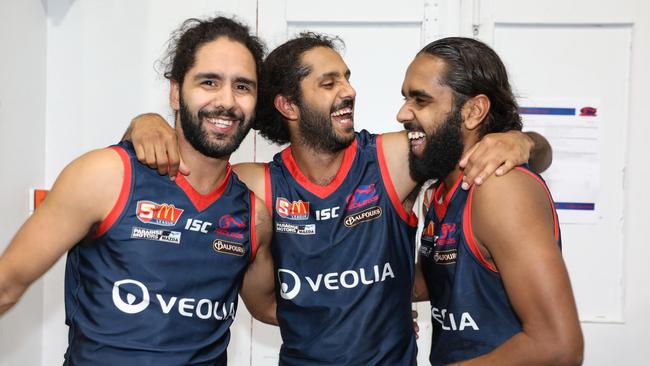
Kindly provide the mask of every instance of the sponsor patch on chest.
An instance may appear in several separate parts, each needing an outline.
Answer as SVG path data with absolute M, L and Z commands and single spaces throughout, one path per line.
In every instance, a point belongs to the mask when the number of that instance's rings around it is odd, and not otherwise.
M 245 253 L 245 249 L 243 244 L 224 240 L 216 239 L 213 243 L 213 249 L 218 252 L 221 253 L 238 256 L 243 256 Z
M 350 228 L 362 223 L 377 219 L 382 216 L 382 211 L 381 207 L 377 206 L 372 207 L 367 209 L 363 211 L 357 213 L 351 214 L 345 217 L 344 222 L 345 226 Z
M 181 234 L 180 232 L 173 231 L 161 229 L 153 229 L 136 227 L 132 227 L 131 238 L 136 239 L 156 241 L 171 243 L 176 244 L 180 244 Z
M 316 235 L 316 225 L 312 224 L 300 225 L 282 222 L 276 222 L 275 227 L 275 232 L 280 233 L 285 233 L 303 235 Z
M 164 226 L 172 226 L 176 225 L 184 210 L 176 207 L 172 204 L 163 203 L 161 204 L 150 201 L 137 201 L 136 217 L 142 222 L 146 224 L 152 224 Z

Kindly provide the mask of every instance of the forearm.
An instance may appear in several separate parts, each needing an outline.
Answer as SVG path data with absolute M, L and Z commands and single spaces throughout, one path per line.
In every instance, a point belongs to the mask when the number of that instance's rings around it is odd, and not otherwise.
M 580 365 L 582 362 L 582 346 L 581 342 L 571 342 L 563 343 L 550 335 L 547 337 L 541 337 L 533 338 L 522 331 L 516 334 L 491 352 L 473 359 L 458 362 L 451 365 L 458 366 L 487 365 L 509 366 L 550 365 L 556 366 L 571 365 Z
M 412 302 L 428 301 L 430 299 L 427 286 L 426 287 L 426 282 L 420 268 L 419 261 L 416 265 L 416 271 L 414 281 L 412 297 Z
M 544 136 L 540 134 L 535 132 L 530 131 L 525 134 L 532 139 L 534 145 L 530 152 L 529 165 L 532 170 L 537 173 L 541 173 L 550 167 L 552 160 L 552 149 L 548 141 Z
M 0 316 L 1 316 L 17 303 L 20 298 L 25 291 L 27 287 L 19 284 L 19 283 L 10 280 L 7 276 L 2 273 L 1 262 L 0 260 Z
M 255 301 L 244 301 L 248 310 L 255 319 L 264 323 L 272 325 L 278 325 L 277 314 L 276 316 L 277 308 L 277 304 L 275 299 L 275 295 L 273 293 L 272 298 L 267 297 L 264 301 L 258 297 Z
M 153 121 L 165 121 L 159 114 L 153 113 L 144 113 L 139 115 L 132 119 L 129 125 L 122 138 L 122 141 L 131 140 L 132 138 L 132 134 L 133 130 L 141 124 Z

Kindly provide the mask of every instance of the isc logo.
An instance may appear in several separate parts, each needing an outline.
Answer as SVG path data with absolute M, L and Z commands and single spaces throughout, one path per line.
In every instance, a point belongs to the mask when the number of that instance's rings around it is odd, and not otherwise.
M 300 200 L 296 201 L 290 201 L 282 197 L 278 197 L 276 201 L 276 211 L 279 216 L 292 220 L 305 220 L 309 218 L 310 205 L 309 202 L 304 201 Z
M 137 205 L 136 216 L 141 222 L 165 226 L 175 226 L 184 210 L 177 208 L 172 204 L 165 204 L 167 203 L 160 204 L 150 201 L 138 201 Z
M 321 209 L 319 210 L 315 210 L 316 220 L 322 221 L 327 220 L 328 220 L 332 218 L 340 217 L 339 216 L 338 212 L 340 208 L 338 205 L 337 207 Z

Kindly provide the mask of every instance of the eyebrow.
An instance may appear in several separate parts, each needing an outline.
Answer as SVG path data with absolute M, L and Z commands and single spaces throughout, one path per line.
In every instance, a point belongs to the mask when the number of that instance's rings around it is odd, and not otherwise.
M 203 73 L 198 73 L 192 78 L 196 81 L 206 79 L 211 79 L 222 80 L 224 79 L 222 74 L 211 72 L 207 72 Z M 255 87 L 257 86 L 257 82 L 249 78 L 241 76 L 237 76 L 233 81 L 237 83 L 241 83 Z
M 244 77 L 240 76 L 241 77 L 236 77 L 234 80 L 235 82 L 245 84 L 250 86 L 255 87 L 257 86 L 257 82 L 249 78 Z
M 414 98 L 418 98 L 430 99 L 434 98 L 428 93 L 423 90 L 419 89 L 415 90 L 409 90 L 408 92 L 408 96 Z M 402 96 L 406 96 L 404 91 L 402 89 Z
M 333 72 L 328 72 L 323 74 L 319 77 L 319 81 L 320 80 L 327 78 L 336 78 L 341 76 L 341 73 L 337 71 L 331 71 Z M 351 75 L 351 71 L 348 69 L 347 69 L 344 74 L 345 78 L 348 79 Z
M 220 74 L 211 72 L 206 72 L 204 73 L 199 73 L 195 75 L 194 75 L 193 79 L 196 81 L 204 79 L 215 79 L 222 80 L 223 78 L 224 77 Z

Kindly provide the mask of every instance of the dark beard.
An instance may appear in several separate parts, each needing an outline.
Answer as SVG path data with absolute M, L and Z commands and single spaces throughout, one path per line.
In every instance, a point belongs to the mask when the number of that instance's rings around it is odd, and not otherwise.
M 198 116 L 194 117 L 184 102 L 182 95 L 180 97 L 180 121 L 185 139 L 189 142 L 191 146 L 202 154 L 209 157 L 216 158 L 222 158 L 231 155 L 239 146 L 250 130 L 251 125 L 250 120 L 244 120 L 244 115 L 235 113 L 233 110 L 227 110 L 221 106 L 213 110 L 199 110 Z M 224 117 L 230 119 L 235 119 L 238 123 L 236 130 L 228 142 L 226 134 L 212 134 L 219 140 L 224 142 L 222 143 L 211 141 L 207 131 L 203 127 L 201 121 L 205 118 L 214 118 L 217 117 Z
M 462 117 L 459 108 L 454 108 L 442 125 L 432 134 L 427 136 L 426 146 L 421 157 L 418 157 L 411 152 L 409 154 L 409 160 L 410 174 L 413 179 L 418 182 L 423 182 L 429 179 L 443 179 L 450 173 L 451 173 L 461 158 L 464 148 L 463 140 L 461 130 Z
M 347 99 L 338 105 L 333 106 L 329 114 L 326 115 L 311 108 L 305 103 L 301 101 L 300 114 L 299 131 L 302 143 L 307 146 L 312 148 L 316 151 L 330 153 L 341 151 L 350 145 L 354 140 L 354 133 L 349 136 L 338 136 L 331 124 L 330 114 L 337 110 L 347 107 L 353 107 L 353 100 Z

